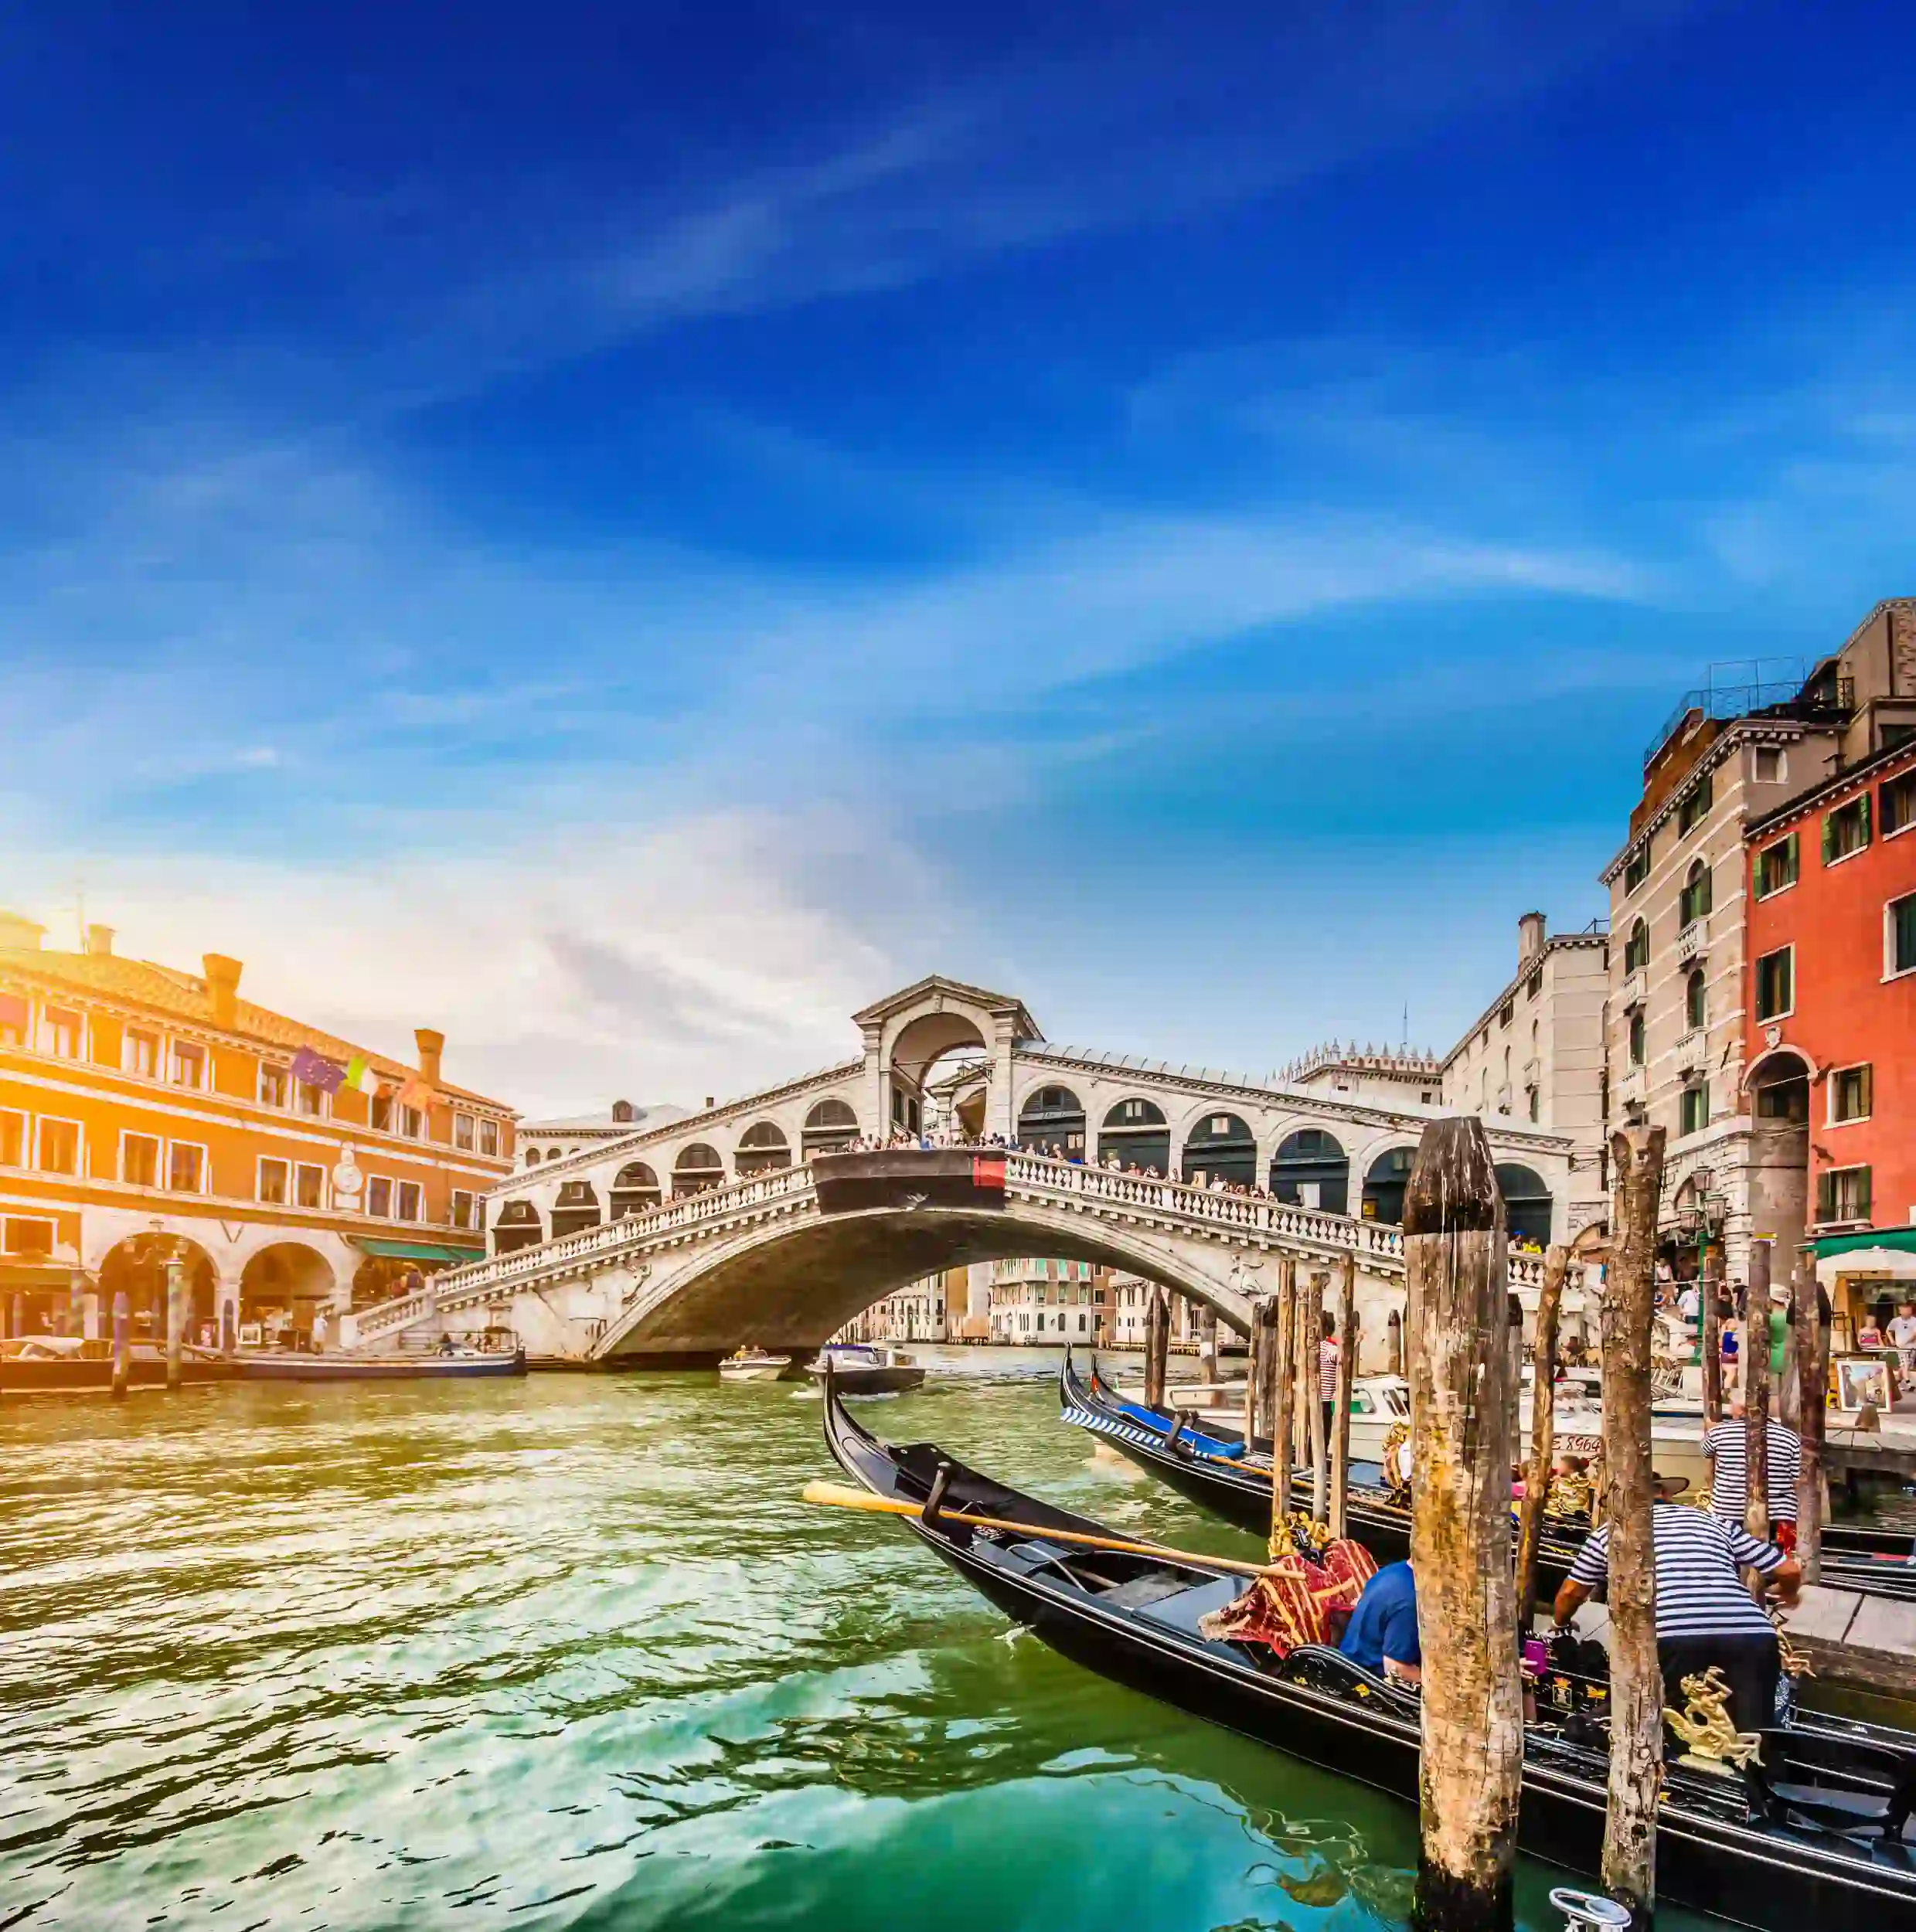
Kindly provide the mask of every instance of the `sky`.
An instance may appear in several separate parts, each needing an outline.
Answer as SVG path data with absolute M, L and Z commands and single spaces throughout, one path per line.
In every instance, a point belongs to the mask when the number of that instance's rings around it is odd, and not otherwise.
M 1517 915 L 1589 920 L 1659 724 L 1714 665 L 1832 651 L 1879 598 L 1916 590 L 1916 248 L 1904 140 L 1916 28 L 1897 9 L 1627 0 L 1588 10 L 1445 0 L 1220 7 L 791 5 L 114 7 L 76 1 L 0 15 L 0 899 L 70 944 L 79 917 L 116 926 L 121 951 L 190 967 L 207 951 L 241 957 L 251 998 L 400 1053 L 417 1024 L 448 1032 L 447 1077 L 538 1113 L 740 1092 L 855 1052 L 853 1010 L 932 971 L 1019 995 L 1050 1039 L 1261 1073 L 1326 1036 L 1448 1046 L 1514 971 Z

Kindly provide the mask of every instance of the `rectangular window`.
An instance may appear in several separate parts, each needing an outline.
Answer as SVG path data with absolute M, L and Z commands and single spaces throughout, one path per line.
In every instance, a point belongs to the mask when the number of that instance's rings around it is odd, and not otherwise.
M 366 1212 L 370 1217 L 391 1219 L 393 1184 L 388 1177 L 368 1177 L 366 1186 Z
M 294 1170 L 295 1204 L 301 1208 L 317 1210 L 322 1208 L 324 1201 L 324 1169 L 318 1165 L 299 1164 Z
M 1681 1097 L 1679 1131 L 1686 1135 L 1700 1131 L 1707 1125 L 1709 1118 L 1709 1091 L 1707 1084 L 1684 1089 Z
M 1886 838 L 1904 831 L 1916 821 L 1916 770 L 1886 781 L 1879 790 L 1882 835 Z
M 0 1229 L 0 1250 L 9 1254 L 46 1256 L 51 1253 L 55 1243 L 56 1225 L 52 1220 L 9 1217 Z
M 378 1091 L 370 1097 L 369 1112 L 369 1124 L 376 1131 L 390 1131 L 393 1117 L 393 1100 L 390 1094 Z
M 31 1012 L 27 999 L 20 995 L 0 992 L 0 1046 L 20 1046 L 27 1039 Z
M 1684 796 L 1678 808 L 1679 837 L 1686 835 L 1707 815 L 1712 801 L 1712 778 L 1707 773 Z
M 277 1108 L 284 1108 L 288 1105 L 292 1087 L 290 1070 L 286 1067 L 263 1062 L 258 1069 L 258 1099 L 262 1104 Z
M 499 1123 L 493 1119 L 482 1119 L 479 1123 L 479 1151 L 482 1155 L 497 1156 L 500 1151 Z
M 400 1110 L 399 1131 L 404 1137 L 417 1140 L 423 1138 L 424 1131 L 424 1116 L 420 1111 L 410 1106 L 402 1106 Z
M 1888 903 L 1885 907 L 1887 973 L 1891 976 L 1916 970 L 1916 895 L 1911 895 Z
M 301 1082 L 296 1087 L 297 1110 L 301 1114 L 312 1117 L 323 1117 L 326 1110 L 326 1096 L 324 1088 Z
M 1756 1016 L 1760 1022 L 1788 1015 L 1793 1009 L 1793 947 L 1786 947 L 1761 957 L 1756 963 L 1755 981 Z
M 79 1170 L 80 1134 L 78 1123 L 43 1117 L 36 1124 L 37 1154 L 35 1165 L 42 1172 L 70 1175 L 77 1175 Z
M 39 1036 L 40 1052 L 51 1056 L 70 1059 L 80 1058 L 83 1027 L 83 1018 L 77 1012 L 48 1006 L 43 1009 Z
M 423 1218 L 423 1192 L 420 1184 L 415 1182 L 404 1181 L 399 1183 L 396 1192 L 396 1219 L 417 1223 Z
M 122 1068 L 124 1072 L 141 1077 L 154 1078 L 158 1077 L 160 1061 L 160 1040 L 155 1033 L 129 1027 L 122 1037 Z
M 1796 884 L 1799 874 L 1799 849 L 1798 835 L 1794 831 L 1782 839 L 1758 851 L 1755 863 L 1755 895 L 1759 898 L 1767 897 Z
M 258 1162 L 257 1189 L 257 1199 L 263 1203 L 277 1206 L 289 1204 L 290 1168 L 285 1159 L 263 1157 Z
M 1865 849 L 1870 842 L 1870 798 L 1866 793 L 1825 815 L 1822 832 L 1822 857 L 1825 866 L 1832 865 Z
M 1784 753 L 1779 747 L 1759 747 L 1755 750 L 1754 760 L 1754 777 L 1758 783 L 1775 784 L 1782 782 L 1785 774 Z
M 471 1230 L 475 1226 L 475 1197 L 471 1192 L 454 1189 L 451 1196 L 451 1225 L 458 1230 Z
M 1868 1222 L 1871 1214 L 1870 1169 L 1866 1166 L 1824 1170 L 1817 1176 L 1817 1222 Z
M 172 1045 L 169 1066 L 169 1078 L 174 1084 L 197 1089 L 205 1087 L 207 1060 L 206 1048 L 193 1043 L 175 1040 Z
M 157 1137 L 128 1133 L 122 1134 L 121 1147 L 121 1179 L 128 1184 L 147 1187 L 158 1185 L 160 1143 Z
M 1867 1064 L 1833 1070 L 1829 1078 L 1830 1120 L 1833 1124 L 1864 1120 L 1870 1116 L 1872 1098 L 1872 1067 Z
M 1632 893 L 1646 880 L 1651 869 L 1652 857 L 1651 844 L 1647 843 L 1627 861 L 1625 875 L 1625 889 L 1626 894 Z
M 454 1143 L 456 1148 L 463 1151 L 473 1151 L 475 1145 L 475 1120 L 470 1114 L 456 1114 L 454 1118 Z
M 168 1187 L 174 1192 L 203 1194 L 206 1190 L 206 1151 L 203 1147 L 190 1143 L 170 1142 L 168 1150 Z
M 28 1116 L 22 1111 L 0 1111 L 0 1166 L 18 1167 L 24 1166 Z
M 1514 1011 L 1514 1001 L 1506 1001 L 1499 1011 L 1499 1022 L 1500 1026 L 1507 1027 L 1512 1023 Z

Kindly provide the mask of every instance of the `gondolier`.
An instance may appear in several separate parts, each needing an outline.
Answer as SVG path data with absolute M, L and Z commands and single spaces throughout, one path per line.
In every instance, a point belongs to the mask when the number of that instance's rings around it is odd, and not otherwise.
M 1702 1452 L 1711 1467 L 1710 1512 L 1716 1516 L 1739 1523 L 1744 1522 L 1748 1498 L 1748 1434 L 1745 1406 L 1739 1400 L 1731 1405 L 1731 1417 L 1705 1432 L 1701 1442 Z M 1787 1553 L 1794 1551 L 1802 1447 L 1798 1434 L 1771 1417 L 1766 1428 L 1766 1508 L 1773 1540 Z
M 1684 1485 L 1659 1475 L 1655 1478 L 1652 1529 L 1658 1654 L 1667 1699 L 1677 1709 L 1684 1706 L 1682 1679 L 1717 1665 L 1731 1687 L 1731 1715 L 1740 1731 L 1771 1726 L 1781 1658 L 1775 1629 L 1742 1584 L 1740 1570 L 1755 1570 L 1785 1602 L 1793 1600 L 1802 1577 L 1799 1567 L 1785 1552 L 1751 1536 L 1739 1523 L 1670 1500 Z M 1558 1625 L 1569 1626 L 1579 1608 L 1608 1580 L 1610 1525 L 1605 1524 L 1585 1540 L 1554 1600 Z

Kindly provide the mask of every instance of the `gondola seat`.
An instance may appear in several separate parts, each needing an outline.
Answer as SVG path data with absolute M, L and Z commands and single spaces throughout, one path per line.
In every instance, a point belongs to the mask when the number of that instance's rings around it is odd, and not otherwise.
M 1141 1607 L 1139 1614 L 1146 1619 L 1186 1635 L 1200 1636 L 1200 1619 L 1229 1605 L 1241 1594 L 1243 1585 L 1240 1579 L 1227 1576 Z
M 1916 1767 L 1905 1754 L 1880 1747 L 1865 1740 L 1788 1730 L 1765 1730 L 1761 1760 L 1751 1768 L 1756 1796 L 1769 1815 L 1818 1826 L 1838 1834 L 1898 1840 L 1904 1838 L 1916 1808 Z

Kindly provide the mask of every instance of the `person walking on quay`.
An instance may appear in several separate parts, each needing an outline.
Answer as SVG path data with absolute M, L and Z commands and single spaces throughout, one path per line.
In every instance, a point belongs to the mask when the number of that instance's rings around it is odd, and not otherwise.
M 1781 1651 L 1775 1629 L 1742 1583 L 1741 1570 L 1755 1570 L 1781 1602 L 1794 1602 L 1801 1580 L 1801 1569 L 1785 1552 L 1749 1534 L 1740 1524 L 1673 1502 L 1685 1483 L 1658 1474 L 1653 1478 L 1652 1534 L 1657 1649 L 1667 1703 L 1683 1709 L 1683 1679 L 1717 1665 L 1731 1688 L 1730 1716 L 1738 1730 L 1757 1730 L 1774 1724 Z M 1557 1625 L 1570 1627 L 1578 1609 L 1608 1580 L 1611 1526 L 1606 1523 L 1586 1539 L 1554 1600 Z
M 329 1325 L 324 1307 L 315 1310 L 311 1325 L 310 1337 L 310 1351 L 315 1355 L 325 1353 Z
M 1700 1447 L 1711 1468 L 1710 1512 L 1717 1517 L 1740 1524 L 1745 1522 L 1748 1498 L 1747 1409 L 1743 1401 L 1732 1403 L 1728 1417 L 1704 1433 Z M 1787 1553 L 1795 1550 L 1802 1444 L 1799 1434 L 1771 1417 L 1766 1425 L 1766 1507 L 1773 1539 Z
M 1897 1313 L 1890 1323 L 1887 1332 L 1890 1342 L 1897 1349 L 1905 1381 L 1916 1375 L 1916 1304 L 1906 1300 L 1900 1303 Z

